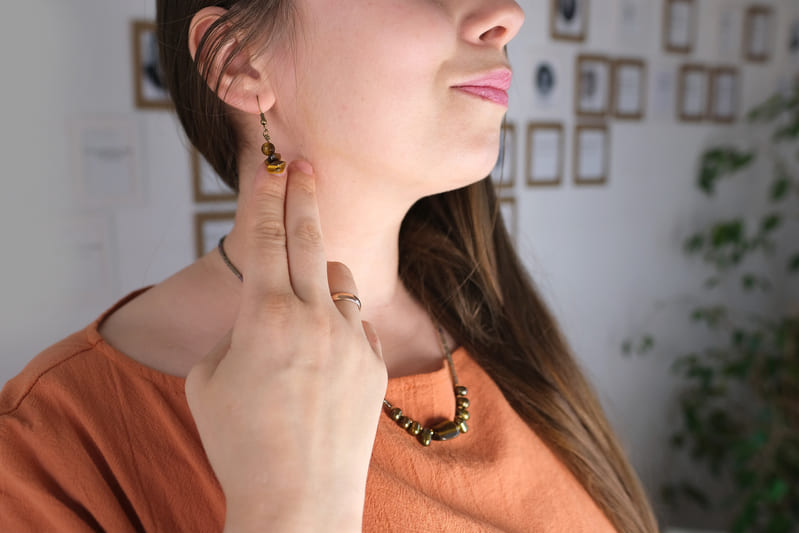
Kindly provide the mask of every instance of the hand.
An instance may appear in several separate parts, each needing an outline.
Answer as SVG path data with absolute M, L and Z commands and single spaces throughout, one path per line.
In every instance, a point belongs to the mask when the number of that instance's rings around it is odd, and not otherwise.
M 186 395 L 207 455 L 224 492 L 227 504 L 226 526 L 238 531 L 252 528 L 284 531 L 303 530 L 360 531 L 367 473 L 388 377 L 379 342 L 369 323 L 361 322 L 358 307 L 349 301 L 332 302 L 331 292 L 358 292 L 350 272 L 342 263 L 326 263 L 312 173 L 308 163 L 294 161 L 282 175 L 269 175 L 262 166 L 254 182 L 242 219 L 245 223 L 247 255 L 242 270 L 244 278 L 239 313 L 231 332 L 192 369 L 186 380 Z

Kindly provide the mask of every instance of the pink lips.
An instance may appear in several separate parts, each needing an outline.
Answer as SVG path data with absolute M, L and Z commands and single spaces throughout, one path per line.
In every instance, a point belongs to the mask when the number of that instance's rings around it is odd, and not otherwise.
M 512 73 L 509 69 L 499 69 L 488 74 L 459 84 L 453 87 L 462 91 L 496 103 L 504 106 L 508 106 L 508 96 L 507 91 L 511 85 Z

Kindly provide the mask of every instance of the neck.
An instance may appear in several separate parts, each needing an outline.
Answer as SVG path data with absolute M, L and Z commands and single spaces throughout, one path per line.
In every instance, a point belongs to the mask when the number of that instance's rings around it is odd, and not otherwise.
M 344 263 L 352 272 L 357 288 L 357 293 L 363 304 L 362 319 L 371 322 L 379 334 L 390 376 L 426 371 L 439 368 L 442 360 L 436 328 L 424 309 L 409 293 L 399 278 L 399 232 L 402 219 L 412 203 L 411 199 L 400 205 L 396 197 L 377 202 L 375 197 L 339 181 L 329 180 L 322 174 L 317 177 L 317 191 L 324 244 L 327 260 Z M 237 219 L 233 229 L 225 241 L 225 249 L 232 263 L 237 266 L 242 265 L 245 252 L 244 228 Z M 217 258 L 219 268 L 227 279 L 226 284 L 238 295 L 241 284 L 222 262 L 221 258 Z M 242 183 L 239 204 L 249 201 L 247 184 Z

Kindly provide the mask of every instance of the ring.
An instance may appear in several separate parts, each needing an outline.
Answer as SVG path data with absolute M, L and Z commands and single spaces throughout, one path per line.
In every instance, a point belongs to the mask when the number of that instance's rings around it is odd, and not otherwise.
M 355 304 L 360 312 L 362 304 L 359 298 L 354 294 L 346 292 L 338 292 L 330 294 L 334 302 L 343 301 L 347 301 Z

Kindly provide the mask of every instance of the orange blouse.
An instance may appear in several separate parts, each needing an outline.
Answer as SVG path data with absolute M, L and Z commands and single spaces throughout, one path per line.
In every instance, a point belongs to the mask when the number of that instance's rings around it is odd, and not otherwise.
M 7 531 L 222 531 L 225 510 L 223 494 L 207 461 L 184 395 L 184 380 L 143 366 L 111 347 L 97 332 L 101 321 L 139 293 L 129 295 L 84 330 L 72 335 L 35 357 L 21 373 L 5 385 L 0 395 L 0 529 Z M 427 449 L 384 414 L 380 418 L 367 481 L 363 529 L 370 532 L 415 531 L 497 532 L 502 531 L 593 533 L 616 531 L 578 482 L 507 403 L 497 386 L 462 348 L 452 354 L 459 381 L 469 389 L 471 419 L 468 432 L 448 442 L 433 442 Z M 390 379 L 385 398 L 425 425 L 455 415 L 450 371 L 445 363 L 437 372 Z

